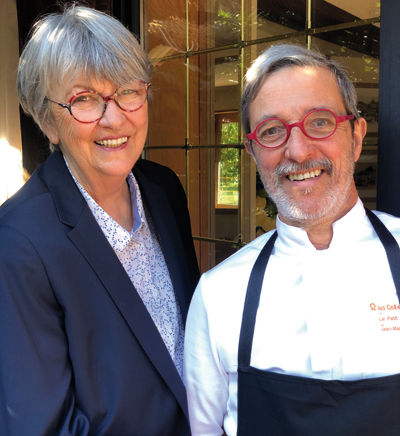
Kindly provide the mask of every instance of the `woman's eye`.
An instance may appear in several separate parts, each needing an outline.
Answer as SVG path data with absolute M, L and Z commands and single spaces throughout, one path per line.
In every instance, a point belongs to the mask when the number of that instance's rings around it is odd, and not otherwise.
M 89 94 L 78 95 L 73 101 L 73 104 L 76 104 L 88 102 L 96 100 L 97 99 L 93 96 Z
M 126 90 L 122 90 L 120 93 L 121 96 L 136 96 L 138 93 L 138 91 L 134 89 L 124 89 Z

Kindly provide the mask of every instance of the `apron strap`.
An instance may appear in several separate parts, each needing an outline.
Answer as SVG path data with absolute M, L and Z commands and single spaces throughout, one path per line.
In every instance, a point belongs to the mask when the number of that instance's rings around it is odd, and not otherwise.
M 241 329 L 239 341 L 238 358 L 238 366 L 243 369 L 249 368 L 256 317 L 260 298 L 263 281 L 267 264 L 273 249 L 275 241 L 278 235 L 277 231 L 275 231 L 261 251 L 253 267 L 250 277 L 247 289 L 243 312 Z
M 369 209 L 365 208 L 368 217 L 374 229 L 382 243 L 385 249 L 396 290 L 400 302 L 400 251 L 399 246 L 396 240 L 379 218 L 372 212 Z

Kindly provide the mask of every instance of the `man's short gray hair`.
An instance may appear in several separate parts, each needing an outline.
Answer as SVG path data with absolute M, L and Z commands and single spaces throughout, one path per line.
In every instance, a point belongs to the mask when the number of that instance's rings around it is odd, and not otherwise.
M 134 35 L 117 20 L 106 14 L 91 8 L 71 4 L 66 6 L 62 13 L 50 14 L 39 20 L 33 27 L 30 39 L 24 49 L 19 62 L 17 84 L 18 93 L 21 105 L 25 112 L 32 117 L 42 130 L 50 120 L 50 108 L 46 97 L 53 87 L 61 83 L 67 86 L 81 76 L 85 76 L 88 80 L 107 81 L 121 86 L 133 80 L 141 80 L 149 84 L 151 77 L 151 64 L 146 54 L 141 48 Z M 51 144 L 51 150 L 57 147 Z
M 321 67 L 330 69 L 336 78 L 342 98 L 347 114 L 353 114 L 357 120 L 360 116 L 357 110 L 357 95 L 355 89 L 343 67 L 338 63 L 313 50 L 309 50 L 298 45 L 284 44 L 273 46 L 263 52 L 254 62 L 248 71 L 245 78 L 245 82 L 241 104 L 241 111 L 243 130 L 246 135 L 251 133 L 250 124 L 250 106 L 252 102 L 256 97 L 265 79 L 272 73 L 285 68 L 293 66 L 308 67 Z

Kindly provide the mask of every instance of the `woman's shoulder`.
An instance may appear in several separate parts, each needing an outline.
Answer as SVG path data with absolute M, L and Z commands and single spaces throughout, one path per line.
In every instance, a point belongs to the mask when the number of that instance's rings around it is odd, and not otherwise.
M 16 216 L 25 216 L 28 220 L 32 215 L 32 214 L 35 209 L 34 204 L 43 201 L 43 196 L 50 193 L 43 179 L 43 166 L 40 166 L 23 186 L 12 196 L 0 206 L 0 225 L 15 220 Z

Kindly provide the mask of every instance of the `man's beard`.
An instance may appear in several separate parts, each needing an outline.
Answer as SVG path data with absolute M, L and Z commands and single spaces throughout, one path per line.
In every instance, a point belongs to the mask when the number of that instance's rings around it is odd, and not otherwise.
M 340 177 L 345 179 L 344 184 L 339 183 L 337 172 L 331 161 L 327 158 L 312 160 L 302 163 L 293 163 L 281 164 L 276 167 L 272 175 L 267 178 L 261 173 L 259 173 L 265 189 L 276 204 L 278 211 L 281 216 L 291 220 L 301 226 L 306 221 L 317 220 L 328 214 L 335 215 L 341 208 L 346 201 L 351 183 L 353 182 L 354 166 L 353 146 L 344 163 Z M 312 187 L 303 189 L 298 188 L 295 196 L 290 196 L 283 188 L 283 181 L 289 173 L 302 173 L 323 168 L 331 182 L 326 191 L 317 202 L 306 204 L 301 197 L 306 197 L 313 194 L 316 188 Z

